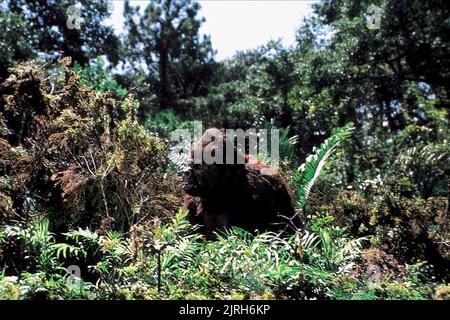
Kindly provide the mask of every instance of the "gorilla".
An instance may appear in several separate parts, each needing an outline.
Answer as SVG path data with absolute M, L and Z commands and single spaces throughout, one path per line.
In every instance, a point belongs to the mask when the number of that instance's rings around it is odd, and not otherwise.
M 259 231 L 273 231 L 277 232 L 294 231 L 300 227 L 300 222 L 293 207 L 291 195 L 285 180 L 273 169 L 257 160 L 252 156 L 243 154 L 226 135 L 216 128 L 209 128 L 203 136 L 191 149 L 182 178 L 182 187 L 186 194 L 184 201 L 183 209 L 189 211 L 189 219 L 192 224 L 199 225 L 201 232 L 209 239 L 215 239 L 215 232 L 223 232 L 233 226 L 239 227 L 252 233 Z M 200 157 L 200 161 L 196 160 L 195 155 L 203 155 L 208 154 L 222 161 L 211 162 L 205 161 L 205 157 Z M 225 158 L 226 150 L 232 150 L 233 164 L 228 164 Z M 240 156 L 242 161 L 237 161 Z

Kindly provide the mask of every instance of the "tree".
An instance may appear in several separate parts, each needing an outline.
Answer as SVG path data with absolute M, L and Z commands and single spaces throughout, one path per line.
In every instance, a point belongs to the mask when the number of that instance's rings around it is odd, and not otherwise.
M 138 7 L 132 7 L 126 0 L 124 13 L 126 21 L 127 37 L 126 35 L 127 61 L 132 69 L 142 71 L 145 81 L 156 95 L 159 109 L 171 108 L 182 113 L 186 111 L 181 108 L 183 100 L 206 94 L 209 86 L 209 82 L 213 75 L 214 65 L 214 54 L 209 36 L 199 36 L 199 28 L 204 20 L 197 17 L 200 7 L 196 1 L 190 0 L 157 0 L 149 3 L 141 16 Z
M 84 0 L 79 1 L 80 6 L 79 15 L 80 28 L 69 28 L 67 22 L 70 17 L 69 7 L 75 4 L 75 1 L 65 0 L 61 1 L 51 0 L 28 1 L 24 0 L 7 0 L 4 4 L 2 16 L 10 20 L 11 29 L 7 36 L 19 37 L 13 31 L 19 29 L 19 35 L 28 41 L 28 46 L 22 47 L 27 50 L 16 50 L 15 59 L 22 60 L 30 56 L 29 51 L 31 50 L 34 56 L 41 52 L 50 54 L 59 53 L 63 55 L 72 57 L 72 61 L 85 66 L 90 58 L 94 58 L 105 53 L 111 63 L 116 64 L 119 59 L 119 40 L 114 34 L 112 27 L 104 25 L 104 20 L 109 17 L 111 9 L 107 0 L 94 1 Z M 24 56 L 16 51 L 24 51 L 28 54 Z
M 293 57 L 295 56 L 293 52 L 283 48 L 279 42 L 269 42 L 270 51 L 269 49 L 270 57 L 267 62 L 266 72 L 270 75 L 271 83 L 279 92 L 281 96 L 282 102 L 280 109 L 280 126 L 286 128 L 291 122 L 292 115 L 291 108 L 289 104 L 289 94 L 294 85 L 296 79 L 294 71 L 294 62 Z
M 316 7 L 316 13 L 321 17 L 323 24 L 331 26 L 335 30 L 337 43 L 341 42 L 349 36 L 353 36 L 354 62 L 367 63 L 374 65 L 384 65 L 392 76 L 398 81 L 404 81 L 425 82 L 435 86 L 443 86 L 449 89 L 450 77 L 450 29 L 449 22 L 450 8 L 445 0 L 417 1 L 402 0 L 398 1 L 389 0 L 375 1 L 381 9 L 381 20 L 380 29 L 370 30 L 366 27 L 365 13 L 367 9 L 373 2 L 368 0 L 360 1 L 335 0 L 324 2 Z
M 21 16 L 14 13 L 0 10 L 0 80 L 7 72 L 7 67 L 14 65 L 15 61 L 25 60 L 33 56 L 33 49 L 30 43 L 31 41 L 31 37 L 27 29 L 30 27 L 28 22 L 24 20 Z
M 297 122 L 306 124 L 302 127 L 296 127 L 296 132 L 304 134 L 303 129 L 324 132 L 348 122 L 355 122 L 356 130 L 352 138 L 353 143 L 346 146 L 348 170 L 347 183 L 381 172 L 389 174 L 396 156 L 405 148 L 440 141 L 448 135 L 448 112 L 444 110 L 449 100 L 449 68 L 450 30 L 448 24 L 449 8 L 441 1 L 375 1 L 382 11 L 380 29 L 371 30 L 367 26 L 366 11 L 373 1 L 332 0 L 315 4 L 314 13 L 299 30 L 297 50 L 298 54 L 296 69 L 301 76 L 301 80 L 292 91 L 295 96 L 294 118 L 306 120 Z

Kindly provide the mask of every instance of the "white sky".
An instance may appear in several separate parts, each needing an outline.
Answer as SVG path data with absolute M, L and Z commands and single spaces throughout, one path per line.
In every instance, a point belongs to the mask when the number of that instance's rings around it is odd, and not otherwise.
M 206 17 L 206 22 L 202 25 L 201 33 L 210 35 L 213 47 L 217 52 L 216 58 L 220 60 L 232 56 L 236 51 L 250 49 L 266 43 L 270 40 L 282 39 L 282 43 L 286 46 L 294 44 L 296 30 L 300 25 L 303 18 L 311 12 L 310 5 L 316 1 L 293 0 L 200 0 L 201 10 L 199 15 Z M 123 29 L 123 1 L 117 0 L 113 1 L 114 9 L 110 20 L 119 34 Z M 130 1 L 132 5 L 139 5 L 142 9 L 149 1 Z

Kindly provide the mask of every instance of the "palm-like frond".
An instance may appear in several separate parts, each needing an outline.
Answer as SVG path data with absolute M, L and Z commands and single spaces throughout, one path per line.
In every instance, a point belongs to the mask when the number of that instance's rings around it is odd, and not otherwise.
M 313 153 L 307 157 L 304 164 L 302 164 L 294 174 L 293 179 L 294 185 L 297 191 L 297 205 L 302 211 L 304 208 L 311 189 L 319 176 L 321 171 L 330 157 L 335 151 L 339 144 L 350 136 L 355 128 L 350 123 L 338 129 L 337 129 L 335 133 L 321 144 L 319 148 L 315 147 L 313 149 Z
M 411 167 L 411 165 L 421 165 L 436 166 L 442 163 L 444 166 L 449 163 L 450 155 L 450 144 L 448 140 L 444 140 L 442 143 L 432 144 L 427 145 L 423 146 L 419 146 L 410 148 L 404 150 L 400 153 L 395 161 L 395 164 L 400 165 L 402 169 L 406 169 Z

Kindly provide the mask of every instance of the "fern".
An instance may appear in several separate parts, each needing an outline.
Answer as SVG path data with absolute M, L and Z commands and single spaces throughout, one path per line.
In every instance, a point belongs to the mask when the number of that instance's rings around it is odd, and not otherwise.
M 341 143 L 351 135 L 354 129 L 351 122 L 343 127 L 337 129 L 335 133 L 321 144 L 319 148 L 313 147 L 313 153 L 306 158 L 305 163 L 300 166 L 293 176 L 293 182 L 294 186 L 297 191 L 297 204 L 299 209 L 303 211 L 311 189 L 319 176 L 328 159 L 332 156 L 340 143 Z
M 56 257 L 60 258 L 61 257 L 65 259 L 69 257 L 70 256 L 78 257 L 82 252 L 85 258 L 87 254 L 81 247 L 79 247 L 64 243 L 57 243 L 52 245 L 52 249 L 56 250 L 55 251 Z
M 61 268 L 59 261 L 57 261 L 56 250 L 54 246 L 55 242 L 55 238 L 53 233 L 49 231 L 49 223 L 48 219 L 32 220 L 27 227 L 21 225 L 15 226 L 7 226 L 3 231 L 6 237 L 22 239 L 25 246 L 24 251 L 25 255 L 24 259 L 30 260 L 40 272 L 47 272 L 51 270 L 60 270 Z
M 279 130 L 279 134 L 278 138 L 279 146 L 278 145 L 279 153 L 279 160 L 282 161 L 287 161 L 285 160 L 294 161 L 295 147 L 299 140 L 299 136 L 297 135 L 291 136 L 291 131 L 290 127 L 284 128 L 278 128 L 274 125 L 273 120 L 263 128 L 267 130 L 268 136 L 264 138 L 268 140 L 267 141 L 267 151 L 271 150 L 272 130 L 277 129 Z M 271 165 L 273 160 L 269 154 L 264 154 L 260 152 L 257 159 L 266 164 Z M 260 144 L 265 139 L 259 135 L 259 140 Z
M 98 235 L 97 233 L 90 230 L 86 228 L 87 229 L 81 229 L 81 228 L 77 230 L 73 230 L 63 234 L 64 235 L 69 239 L 73 240 L 78 243 L 82 243 L 83 242 L 92 245 L 101 245 L 102 241 L 103 241 L 103 237 Z
M 410 169 L 412 165 L 424 166 L 425 165 L 432 167 L 442 164 L 443 167 L 449 163 L 450 155 L 450 145 L 448 140 L 444 140 L 442 143 L 430 144 L 425 146 L 421 146 L 409 148 L 402 151 L 397 157 L 394 164 L 399 165 L 404 170 Z

